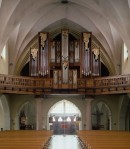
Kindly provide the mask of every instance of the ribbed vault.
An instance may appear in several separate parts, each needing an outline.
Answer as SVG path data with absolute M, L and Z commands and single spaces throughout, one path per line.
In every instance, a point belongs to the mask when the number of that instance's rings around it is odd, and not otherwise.
M 49 31 L 53 35 L 57 35 L 61 28 L 67 27 L 70 31 L 76 35 L 82 31 L 88 31 L 92 32 L 95 38 L 100 42 L 104 49 L 103 54 L 107 62 L 107 66 L 112 64 L 111 72 L 117 74 L 117 64 L 121 65 L 122 42 L 125 42 L 129 50 L 130 48 L 130 27 L 129 23 L 130 13 L 130 0 L 109 0 L 105 1 L 101 0 L 68 0 L 68 3 L 62 3 L 61 0 L 16 0 L 1 0 L 0 3 L 0 53 L 6 43 L 8 45 L 9 53 L 9 64 L 10 62 L 9 70 L 9 74 L 13 74 L 17 72 L 17 64 L 21 58 L 28 44 L 36 36 L 39 31 Z

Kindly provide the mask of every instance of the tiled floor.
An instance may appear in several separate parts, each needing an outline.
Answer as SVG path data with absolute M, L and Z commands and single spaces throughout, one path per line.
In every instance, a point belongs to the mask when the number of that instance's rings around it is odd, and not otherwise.
M 75 135 L 54 135 L 51 140 L 49 149 L 82 149 L 78 140 L 77 136 Z

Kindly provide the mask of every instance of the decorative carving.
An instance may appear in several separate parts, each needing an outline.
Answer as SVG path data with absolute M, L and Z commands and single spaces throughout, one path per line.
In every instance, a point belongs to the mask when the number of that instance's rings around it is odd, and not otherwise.
M 41 45 L 44 49 L 45 45 L 45 42 L 47 38 L 47 33 L 40 33 L 41 41 Z
M 37 56 L 38 49 L 34 48 L 32 50 L 31 48 L 31 53 L 33 60 L 35 60 Z
M 63 31 L 62 33 L 65 38 L 69 37 L 68 36 L 68 31 L 66 30 L 67 31 Z
M 99 49 L 95 48 L 91 50 L 93 51 L 91 52 L 93 52 L 95 56 L 95 60 L 98 60 L 99 54 L 100 54 Z
M 69 64 L 70 63 L 66 60 L 63 60 L 63 66 L 65 70 L 66 70 Z
M 83 33 L 83 39 L 85 46 L 85 50 L 87 50 L 88 49 L 88 45 L 90 36 L 90 33 Z

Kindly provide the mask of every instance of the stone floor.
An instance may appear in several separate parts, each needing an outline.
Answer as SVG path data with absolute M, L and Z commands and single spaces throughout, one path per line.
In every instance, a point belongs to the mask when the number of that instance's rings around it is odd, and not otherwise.
M 50 144 L 48 149 L 83 149 L 83 146 L 82 148 L 79 140 L 77 136 L 75 135 L 55 135 L 53 136 L 52 137 L 52 138 L 49 144 Z

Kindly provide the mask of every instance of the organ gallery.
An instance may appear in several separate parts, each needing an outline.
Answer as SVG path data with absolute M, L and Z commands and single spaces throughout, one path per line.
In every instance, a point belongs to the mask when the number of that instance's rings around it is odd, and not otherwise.
M 91 32 L 83 32 L 78 35 L 71 34 L 68 29 L 64 29 L 57 35 L 55 35 L 52 39 L 50 35 L 50 34 L 46 32 L 42 32 L 38 33 L 38 46 L 36 47 L 31 47 L 30 50 L 30 76 L 33 77 L 45 78 L 49 78 L 53 80 L 53 88 L 56 89 L 76 89 L 77 87 L 78 81 L 79 79 L 88 78 L 99 77 L 100 75 L 100 47 L 92 48 L 92 44 L 93 36 Z

